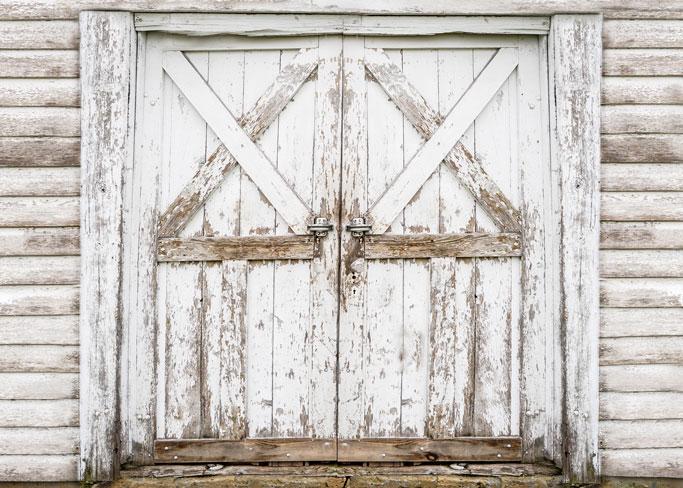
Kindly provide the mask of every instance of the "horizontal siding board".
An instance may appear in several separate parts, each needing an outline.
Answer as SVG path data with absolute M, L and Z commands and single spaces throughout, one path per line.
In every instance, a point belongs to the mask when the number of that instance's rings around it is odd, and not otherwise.
M 61 400 L 0 400 L 0 428 L 5 427 L 73 427 L 78 426 L 79 419 L 78 412 L 78 399 L 63 399 Z
M 603 47 L 608 48 L 678 48 L 683 47 L 683 22 L 676 20 L 606 20 L 603 24 Z
M 0 137 L 0 167 L 51 167 L 78 166 L 80 162 L 80 138 L 70 137 Z
M 48 21 L 0 21 L 0 49 L 77 49 L 79 40 L 78 22 L 70 20 L 50 20 Z
M 683 419 L 683 393 L 673 392 L 601 392 L 600 397 L 600 420 L 627 420 L 650 419 L 654 420 L 669 419 Z
M 673 392 L 683 392 L 683 365 L 671 364 L 664 365 L 608 365 L 600 367 L 600 391 L 635 392 L 650 392 L 654 391 Z
M 35 482 L 64 482 L 78 479 L 78 455 L 4 455 L 0 457 L 0 481 L 7 482 L 31 480 Z
M 683 250 L 602 250 L 600 254 L 601 277 L 683 277 Z
M 0 228 L 0 256 L 74 256 L 79 254 L 79 242 L 80 238 L 79 227 L 57 227 L 55 228 Z
M 600 422 L 600 448 L 616 448 L 620 449 L 629 448 L 667 448 L 683 446 L 683 420 L 609 420 Z
M 78 284 L 80 279 L 80 259 L 76 256 L 32 256 L 30 257 L 0 257 L 0 285 L 21 285 L 44 284 Z
M 74 399 L 78 398 L 79 385 L 79 377 L 78 373 L 0 373 L 0 400 L 24 399 L 28 400 L 57 399 Z
M 683 337 L 642 337 L 602 338 L 600 342 L 600 365 L 629 364 L 683 364 Z
M 0 126 L 0 136 L 16 137 L 29 136 L 40 136 L 73 137 L 80 135 L 80 109 L 65 107 L 0 107 L 0 118 L 3 122 Z
M 41 344 L 64 345 L 77 345 L 79 341 L 79 320 L 78 315 L 54 315 L 52 316 L 0 316 L 0 344 Z
M 679 134 L 603 134 L 601 140 L 601 158 L 603 163 L 660 163 L 683 162 L 683 135 Z
M 603 75 L 610 76 L 683 76 L 683 49 L 604 49 L 603 54 Z
M 601 278 L 600 295 L 601 305 L 605 307 L 683 307 L 683 278 Z
M 79 443 L 79 435 L 77 427 L 58 427 L 54 428 L 0 428 L 0 455 L 9 454 L 13 455 L 24 454 L 31 454 L 36 455 L 45 454 L 49 455 L 56 454 L 73 454 L 78 453 Z
M 11 107 L 78 107 L 80 103 L 80 84 L 78 79 L 0 79 L 0 106 Z
M 51 227 L 76 226 L 80 224 L 79 197 L 0 197 L 0 227 Z
M 24 285 L 20 286 L 0 286 L 0 315 L 68 315 L 77 314 L 79 310 L 79 287 L 75 285 Z
M 0 372 L 78 372 L 79 348 L 76 346 L 48 345 L 0 345 Z
M 668 336 L 683 335 L 683 308 L 601 308 L 601 337 L 625 337 Z
M 625 449 L 605 450 L 601 451 L 602 476 L 639 477 L 672 478 L 683 478 L 683 448 L 674 448 L 672 449 Z
M 605 77 L 602 81 L 602 104 L 608 105 L 619 104 L 683 104 L 683 77 L 679 76 L 671 77 Z
M 601 222 L 601 249 L 683 249 L 683 223 L 679 222 Z
M 601 108 L 601 132 L 605 134 L 628 133 L 648 133 L 679 134 L 683 132 L 683 106 L 677 105 L 608 105 Z
M 602 192 L 601 197 L 601 220 L 606 221 L 683 221 L 683 192 Z
M 4 78 L 78 78 L 79 73 L 78 50 L 5 50 L 0 52 L 0 72 Z
M 76 196 L 80 194 L 80 168 L 75 167 L 55 168 L 0 168 L 0 180 L 2 184 L 0 188 L 0 196 Z
M 651 191 L 683 191 L 683 164 L 634 164 L 615 163 L 611 164 L 602 164 L 601 169 L 601 191 L 624 191 L 628 192 Z

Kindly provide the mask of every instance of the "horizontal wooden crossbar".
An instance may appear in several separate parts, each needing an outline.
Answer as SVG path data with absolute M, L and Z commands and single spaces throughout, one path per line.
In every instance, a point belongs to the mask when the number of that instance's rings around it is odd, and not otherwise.
M 521 255 L 521 236 L 517 233 L 461 233 L 459 234 L 431 234 L 397 235 L 385 234 L 367 236 L 365 244 L 365 257 L 372 259 L 457 257 L 505 257 Z
M 315 242 L 313 236 L 286 235 L 288 236 L 251 236 L 217 237 L 175 238 L 162 238 L 158 240 L 157 253 L 157 261 L 162 262 L 181 262 L 235 260 L 276 260 L 299 259 L 312 259 L 315 255 Z

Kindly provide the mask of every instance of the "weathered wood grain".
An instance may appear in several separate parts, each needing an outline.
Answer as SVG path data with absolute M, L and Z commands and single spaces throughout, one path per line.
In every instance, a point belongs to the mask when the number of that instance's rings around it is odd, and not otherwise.
M 42 428 L 37 427 L 35 428 L 0 428 L 0 455 L 21 455 L 30 454 L 34 455 L 43 454 L 51 455 L 58 454 L 73 454 L 78 453 L 79 435 L 79 427 Z
M 37 285 L 33 286 L 0 286 L 0 315 L 43 315 L 74 314 L 78 313 L 79 295 L 79 287 L 75 285 Z
M 72 256 L 80 254 L 79 239 L 79 229 L 75 227 L 57 227 L 53 228 L 0 228 L 0 256 L 61 256 L 66 255 Z
M 74 49 L 78 48 L 79 35 L 78 22 L 69 20 L 51 20 L 47 21 L 0 21 L 0 49 Z
M 683 191 L 683 164 L 630 164 L 617 163 L 613 164 L 602 164 L 601 169 L 601 191 L 628 192 L 655 191 Z
M 680 478 L 683 474 L 683 448 L 667 448 L 665 449 L 604 449 L 601 453 L 602 472 L 603 476 L 636 477 L 657 477 Z
M 670 364 L 683 363 L 683 337 L 670 337 L 666 337 L 608 338 L 602 338 L 600 342 L 600 365 L 628 364 Z
M 598 415 L 599 257 L 599 199 L 600 95 L 601 35 L 602 19 L 598 16 L 554 16 L 551 34 L 552 78 L 554 86 L 555 112 L 553 155 L 562 171 L 561 180 L 561 208 L 562 230 L 561 255 L 562 270 L 561 287 L 563 323 L 562 348 L 564 352 L 564 377 L 565 397 L 563 422 L 566 428 L 564 449 L 567 454 L 563 462 L 566 480 L 596 481 L 599 473 L 597 435 Z
M 457 257 L 490 257 L 521 256 L 521 235 L 510 233 L 494 234 L 480 233 L 464 233 L 462 234 L 434 234 L 392 235 L 388 234 L 368 236 L 365 243 L 365 258 L 370 259 L 388 259 L 401 258 L 405 259 L 422 258 Z
M 4 78 L 79 78 L 78 50 L 0 50 L 0 72 Z
M 67 345 L 78 345 L 78 315 L 56 315 L 54 316 L 8 316 L 0 317 L 0 344 L 44 344 Z
M 683 76 L 683 51 L 679 49 L 605 49 L 603 53 L 603 75 L 608 76 Z
M 33 107 L 78 107 L 80 103 L 80 82 L 76 79 L 7 79 L 0 79 L 0 106 Z
M 652 420 L 661 419 L 683 419 L 683 393 L 671 392 L 601 392 L 600 397 L 600 420 L 635 420 L 648 419 Z M 618 449 L 622 446 L 614 446 Z
M 605 420 L 600 423 L 600 444 L 602 448 L 624 449 L 635 448 L 639 449 L 652 448 L 675 448 L 683 445 L 683 419 L 667 420 L 642 420 Z
M 78 400 L 74 399 L 63 399 L 61 400 L 0 400 L 0 428 L 5 427 L 77 427 L 79 422 L 78 409 Z
M 80 144 L 80 138 L 63 138 L 41 137 L 36 138 L 12 137 L 0 137 L 0 166 L 21 167 L 28 167 L 32 166 L 41 167 L 79 166 Z
M 77 399 L 79 391 L 79 373 L 14 373 L 0 373 L 0 400 L 38 400 L 47 399 L 51 400 L 62 399 Z
M 605 48 L 683 48 L 683 22 L 675 20 L 606 20 L 603 25 L 603 44 Z
M 156 255 L 160 262 L 219 261 L 224 260 L 266 260 L 289 259 L 314 259 L 314 238 L 310 236 L 237 236 L 235 237 L 206 237 L 184 238 L 160 238 Z
M 620 77 L 605 77 L 602 81 L 602 105 L 623 104 L 678 104 L 683 103 L 683 77 L 628 77 L 622 76 Z
M 76 196 L 80 194 L 80 170 L 76 168 L 0 168 L 0 180 L 4 183 L 0 188 L 0 196 Z
M 21 285 L 44 284 L 78 284 L 80 279 L 80 271 L 79 258 L 75 256 L 41 257 L 33 256 L 31 257 L 0 257 L 0 285 Z
M 78 136 L 80 131 L 80 112 L 78 108 L 53 107 L 1 107 L 0 116 L 4 123 L 0 127 L 0 136 L 14 137 L 27 136 L 40 136 L 73 137 Z
M 683 307 L 683 278 L 607 278 L 601 280 L 600 293 L 600 302 L 602 306 L 609 307 Z
M 683 221 L 683 193 L 677 192 L 608 192 L 601 194 L 601 220 L 606 221 Z
M 643 392 L 683 392 L 683 365 L 605 365 L 600 368 L 600 391 Z
M 683 132 L 683 107 L 678 105 L 608 105 L 601 108 L 601 130 L 603 134 L 632 133 L 652 133 L 679 134 Z
M 632 277 L 636 278 L 643 277 L 683 277 L 683 251 L 675 250 L 602 250 L 600 254 L 601 277 Z
M 78 455 L 2 455 L 0 458 L 0 481 L 7 482 L 20 482 L 29 479 L 38 482 L 63 482 L 76 480 L 78 477 Z
M 205 439 L 195 440 L 190 439 L 186 440 L 160 439 L 155 441 L 155 463 L 208 462 L 266 462 L 277 461 L 281 462 L 310 461 L 334 461 L 337 457 L 337 441 L 333 439 L 316 439 L 290 438 L 288 439 L 250 439 L 239 441 Z
M 633 337 L 672 336 L 683 335 L 683 309 L 677 308 L 602 308 L 601 313 L 601 337 Z
M 79 224 L 79 205 L 80 201 L 78 197 L 0 197 L 0 227 L 56 227 L 75 226 Z
M 666 163 L 683 161 L 683 136 L 676 134 L 611 134 L 601 136 L 601 157 L 603 163 Z
M 341 462 L 360 462 L 364 461 L 377 462 L 399 461 L 404 462 L 473 461 L 521 461 L 521 439 L 517 437 L 498 437 L 494 438 L 474 437 L 462 437 L 458 438 L 436 440 L 422 439 L 377 439 L 339 440 L 338 457 Z
M 675 222 L 601 222 L 601 249 L 683 249 L 683 223 Z
M 19 372 L 23 373 L 36 372 L 78 372 L 79 360 L 78 347 L 57 345 L 2 345 L 0 348 L 0 371 L 5 372 Z

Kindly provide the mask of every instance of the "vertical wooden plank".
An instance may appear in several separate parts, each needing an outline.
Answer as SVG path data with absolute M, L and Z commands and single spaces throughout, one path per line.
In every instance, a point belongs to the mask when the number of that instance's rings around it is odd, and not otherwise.
M 403 361 L 401 395 L 401 435 L 424 437 L 427 407 L 430 346 L 429 337 L 430 315 L 430 260 L 404 260 L 403 278 L 404 282 L 403 299 L 403 338 L 402 355 Z M 406 234 L 438 232 L 439 220 L 439 173 L 437 170 L 425 183 L 418 193 L 404 209 L 404 224 Z M 403 50 L 403 72 L 431 106 L 438 106 L 438 70 L 436 50 Z M 404 117 L 403 124 L 404 137 L 403 146 L 404 160 L 407 164 L 424 142 L 410 121 Z
M 334 225 L 334 231 L 320 242 L 320 256 L 310 263 L 311 310 L 311 373 L 309 398 L 310 434 L 315 437 L 336 437 L 337 396 L 338 311 L 339 305 L 339 233 L 341 229 L 340 214 L 341 155 L 342 65 L 342 38 L 329 36 L 319 39 L 319 60 L 316 85 L 315 128 L 312 208 Z
M 553 62 L 552 69 L 555 99 L 555 129 L 552 135 L 552 155 L 561 171 L 562 199 L 561 209 L 562 225 L 561 257 L 562 263 L 562 300 L 565 403 L 564 407 L 565 443 L 564 473 L 568 481 L 576 483 L 593 483 L 599 479 L 598 446 L 598 352 L 599 318 L 599 142 L 601 50 L 601 15 L 559 15 L 552 18 L 550 37 Z
M 204 264 L 202 351 L 202 437 L 214 437 L 235 440 L 246 437 L 246 400 L 245 353 L 246 339 L 245 320 L 247 267 L 246 261 L 227 261 Z M 240 170 L 234 169 L 227 174 L 219 186 L 206 201 L 204 208 L 203 235 L 239 236 L 240 196 Z M 244 52 L 209 52 L 208 82 L 218 96 L 236 118 L 243 114 L 244 68 Z M 221 143 L 209 128 L 207 134 L 206 154 L 210 156 Z
M 247 387 L 248 437 L 267 437 L 272 435 L 273 401 L 272 388 L 273 362 L 273 337 L 274 263 L 253 261 L 248 263 L 246 329 L 247 327 Z M 275 231 L 275 211 L 248 176 L 242 171 L 241 181 L 240 235 L 273 235 Z M 245 51 L 244 77 L 246 81 L 244 87 L 244 107 L 251 107 L 280 71 L 280 51 Z M 257 144 L 271 161 L 277 161 L 277 153 L 278 121 L 275 121 L 262 135 Z
M 339 358 L 338 415 L 338 436 L 343 439 L 359 437 L 364 433 L 364 379 L 363 348 L 365 335 L 367 264 L 364 258 L 362 240 L 353 236 L 348 232 L 342 229 L 340 240 L 341 257 L 340 276 Z M 343 161 L 341 205 L 341 226 L 347 225 L 352 218 L 361 216 L 368 208 L 367 191 L 367 87 L 365 79 L 364 52 L 364 38 L 347 36 L 343 40 L 343 96 L 342 119 L 343 128 L 342 157 Z
M 474 259 L 436 258 L 431 260 L 432 312 L 430 336 L 430 362 L 428 416 L 428 435 L 432 438 L 472 435 L 472 423 L 474 388 L 474 301 L 476 292 L 474 278 Z M 476 203 L 468 190 L 464 188 L 452 171 L 442 165 L 439 169 L 440 176 L 439 203 L 439 233 L 474 232 Z M 438 107 L 441 114 L 447 114 L 474 79 L 472 50 L 438 50 Z M 474 148 L 474 131 L 472 125 L 461 139 L 467 147 Z
M 132 15 L 128 13 L 83 12 L 80 17 L 82 98 L 81 102 L 83 127 L 81 139 L 82 189 L 81 222 L 81 258 L 80 342 L 81 346 L 80 407 L 81 440 L 79 473 L 83 480 L 112 480 L 118 472 L 118 384 L 120 333 L 123 186 L 123 173 L 132 155 L 132 135 L 130 130 L 131 86 L 134 82 L 136 41 Z

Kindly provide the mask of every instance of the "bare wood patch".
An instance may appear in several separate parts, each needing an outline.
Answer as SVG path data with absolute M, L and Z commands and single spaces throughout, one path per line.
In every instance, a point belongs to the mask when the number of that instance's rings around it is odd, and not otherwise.
M 683 249 L 683 223 L 679 222 L 601 222 L 601 249 Z
M 80 166 L 80 139 L 75 137 L 0 137 L 0 166 L 17 167 L 45 167 Z
M 677 134 L 610 134 L 601 136 L 601 158 L 603 163 L 670 163 L 683 161 L 683 135 Z M 681 92 L 683 98 L 683 83 L 681 83 Z
M 512 233 L 488 234 L 484 233 L 463 233 L 459 234 L 430 234 L 396 235 L 385 234 L 367 236 L 365 244 L 365 257 L 369 259 L 420 258 L 463 257 L 504 257 L 521 255 L 521 235 Z
M 236 236 L 232 237 L 160 238 L 156 256 L 160 262 L 242 260 L 310 259 L 314 258 L 314 238 L 310 236 Z

